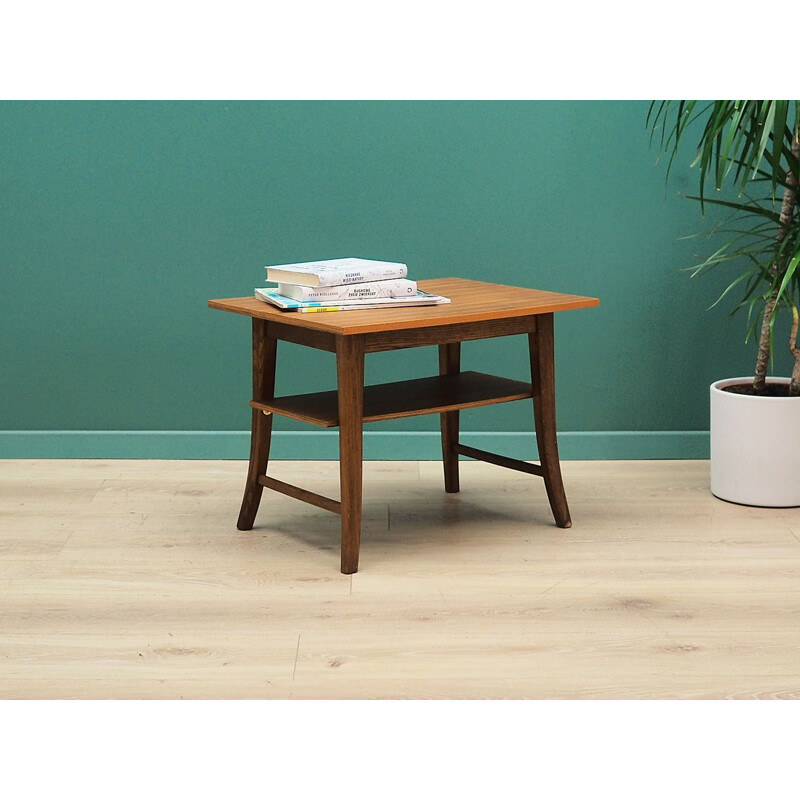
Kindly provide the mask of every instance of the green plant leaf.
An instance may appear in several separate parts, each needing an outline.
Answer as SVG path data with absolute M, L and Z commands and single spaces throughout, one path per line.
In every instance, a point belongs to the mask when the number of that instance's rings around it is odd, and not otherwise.
M 783 278 L 779 286 L 778 295 L 781 299 L 785 296 L 786 290 L 794 275 L 800 262 L 800 251 L 794 255 L 789 262 L 783 274 Z
M 668 176 L 687 136 L 696 131 L 696 148 L 690 166 L 697 169 L 699 193 L 688 198 L 699 202 L 702 215 L 706 210 L 706 203 L 730 210 L 728 218 L 709 233 L 695 236 L 726 236 L 724 244 L 703 260 L 684 269 L 693 277 L 721 267 L 737 270 L 711 308 L 740 293 L 730 313 L 747 312 L 746 342 L 753 334 L 759 338 L 766 301 L 776 299 L 776 313 L 800 299 L 800 198 L 787 225 L 781 226 L 779 189 L 784 196 L 800 182 L 800 159 L 790 150 L 800 122 L 800 100 L 719 100 L 715 101 L 653 101 L 648 109 L 647 126 L 651 128 L 651 145 L 658 130 L 662 151 L 669 154 Z M 718 192 L 727 187 L 736 188 L 739 200 L 707 195 L 709 181 Z M 770 319 L 770 357 L 776 315 Z
M 772 146 L 773 144 L 771 163 L 773 169 L 772 192 L 773 201 L 776 196 L 776 191 L 778 184 L 775 173 L 775 165 L 780 164 L 783 153 L 786 149 L 783 144 L 787 127 L 787 121 L 789 113 L 789 101 L 776 101 L 773 128 Z
M 717 198 L 705 198 L 705 202 L 715 205 L 732 208 L 745 213 L 758 216 L 762 216 L 774 221 L 777 226 L 780 216 L 778 212 L 771 211 L 753 203 L 739 203 L 732 201 L 727 201 Z M 687 195 L 686 198 L 694 200 L 701 200 L 700 196 L 695 196 Z

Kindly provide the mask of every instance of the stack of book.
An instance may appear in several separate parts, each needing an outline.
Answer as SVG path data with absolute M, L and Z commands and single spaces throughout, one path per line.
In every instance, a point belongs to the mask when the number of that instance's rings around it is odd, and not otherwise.
M 406 264 L 354 258 L 337 259 L 266 267 L 268 283 L 278 283 L 276 288 L 255 289 L 255 297 L 284 310 L 304 312 L 333 311 L 443 304 L 451 302 L 448 298 L 422 291 L 417 286 L 416 281 L 407 279 L 408 269 Z

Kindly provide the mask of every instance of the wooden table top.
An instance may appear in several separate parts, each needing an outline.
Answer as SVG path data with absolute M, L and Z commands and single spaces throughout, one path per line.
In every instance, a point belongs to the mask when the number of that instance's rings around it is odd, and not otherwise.
M 599 305 L 599 300 L 594 298 L 457 278 L 444 278 L 420 281 L 417 286 L 424 291 L 449 297 L 451 302 L 443 305 L 313 313 L 300 313 L 282 310 L 254 297 L 244 297 L 212 300 L 208 303 L 211 308 L 339 335 L 348 335 L 386 331 L 433 327 L 454 324 L 506 319 L 595 306 Z

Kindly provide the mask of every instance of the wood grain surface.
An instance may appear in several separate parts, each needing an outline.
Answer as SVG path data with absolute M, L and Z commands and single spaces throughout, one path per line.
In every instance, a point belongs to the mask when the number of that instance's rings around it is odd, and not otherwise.
M 210 300 L 208 304 L 211 308 L 264 319 L 278 323 L 340 335 L 348 335 L 508 319 L 565 310 L 597 306 L 600 302 L 596 298 L 455 278 L 418 281 L 419 289 L 448 297 L 452 302 L 444 305 L 351 311 L 312 313 L 308 314 L 281 310 L 251 296 Z
M 364 423 L 475 407 L 530 398 L 532 394 L 531 384 L 477 372 L 471 371 L 445 376 L 436 376 L 365 386 L 363 390 Z M 278 397 L 266 402 L 251 401 L 251 406 L 324 427 L 333 427 L 339 425 L 338 392 L 334 390 L 300 395 Z
M 459 494 L 442 491 L 441 462 L 365 462 L 363 480 L 362 570 L 353 575 L 339 574 L 339 517 L 272 492 L 250 532 L 236 530 L 235 511 L 248 465 L 237 461 L 0 461 L 0 698 L 575 698 L 800 698 L 800 510 L 738 507 L 710 496 L 707 461 L 563 462 L 574 526 L 555 528 L 541 480 L 479 462 L 461 461 Z M 336 497 L 339 479 L 337 462 L 273 462 L 274 476 Z

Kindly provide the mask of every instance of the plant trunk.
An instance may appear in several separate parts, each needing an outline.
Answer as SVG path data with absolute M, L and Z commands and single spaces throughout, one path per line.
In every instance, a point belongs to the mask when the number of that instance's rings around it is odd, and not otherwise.
M 766 376 L 770 353 L 770 333 L 771 325 L 778 301 L 778 290 L 787 262 L 786 255 L 772 263 L 773 289 L 765 305 L 760 335 L 753 388 L 754 394 L 766 394 Z M 796 176 L 789 165 L 786 176 L 786 184 L 780 214 L 778 231 L 776 237 L 776 247 L 780 245 L 786 237 L 792 222 L 798 197 Z M 791 338 L 790 347 L 795 358 L 795 364 L 789 394 L 800 395 L 800 353 L 795 346 L 796 329 Z M 796 159 L 800 156 L 800 129 L 795 127 L 791 150 Z
M 790 396 L 800 396 L 800 348 L 797 344 L 798 325 L 799 321 L 798 316 L 798 310 L 796 306 L 792 306 L 793 322 L 790 337 L 790 349 L 795 359 L 794 366 L 788 390 Z
M 753 388 L 754 394 L 761 395 L 766 394 L 766 377 L 770 354 L 770 332 L 772 319 L 774 315 L 777 299 L 778 285 L 775 286 L 765 305 L 759 341 Z
M 800 353 L 797 353 L 795 362 L 789 386 L 789 396 L 800 396 Z
M 798 311 L 797 307 L 793 307 L 793 323 L 790 341 L 790 349 L 795 361 L 789 387 L 789 396 L 800 396 L 800 348 L 797 343 L 798 325 Z M 798 127 L 795 131 L 795 135 L 792 146 L 792 152 L 796 157 L 800 157 L 800 122 Z M 795 199 L 796 209 L 800 214 L 800 194 L 795 190 Z M 787 183 L 789 183 L 789 179 L 787 175 Z

